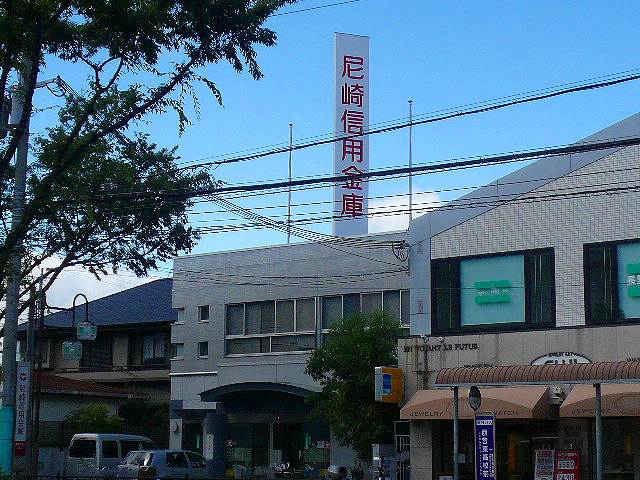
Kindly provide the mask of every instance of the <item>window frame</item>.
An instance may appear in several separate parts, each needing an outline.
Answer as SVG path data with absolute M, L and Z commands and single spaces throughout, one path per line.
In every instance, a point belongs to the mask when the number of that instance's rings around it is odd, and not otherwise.
M 198 323 L 207 323 L 210 321 L 211 315 L 211 310 L 210 305 L 206 304 L 207 305 L 198 305 Z M 203 309 L 205 309 L 206 307 L 206 312 L 207 314 L 205 319 L 202 318 Z
M 547 329 L 556 325 L 556 306 L 555 251 L 554 246 L 510 251 L 462 256 L 448 257 L 430 259 L 430 271 L 431 329 L 433 335 L 450 334 L 485 333 Z M 436 270 L 433 263 L 445 261 L 455 262 L 458 270 L 457 278 L 458 286 L 458 295 L 455 307 L 458 323 L 462 320 L 460 283 L 460 265 L 462 261 L 483 258 L 492 258 L 516 255 L 522 255 L 524 266 L 525 292 L 524 299 L 525 321 L 519 322 L 488 324 L 478 324 L 462 326 L 460 322 L 457 326 L 442 329 L 438 328 L 437 321 L 436 282 Z M 531 322 L 531 285 L 527 276 L 531 255 L 550 252 L 552 274 L 551 278 L 552 296 L 551 302 L 553 321 L 536 323 Z
M 224 349 L 225 357 L 238 357 L 249 356 L 272 355 L 301 354 L 310 352 L 312 350 L 297 350 L 277 352 L 272 351 L 271 339 L 275 337 L 298 336 L 314 336 L 315 343 L 317 348 L 318 342 L 317 338 L 318 316 L 318 297 L 314 296 L 305 296 L 296 298 L 288 298 L 268 300 L 261 300 L 245 302 L 237 302 L 225 304 L 224 341 Z M 266 302 L 273 303 L 274 319 L 274 332 L 246 334 L 246 322 L 247 304 L 260 303 Z M 228 340 L 236 340 L 239 339 L 269 339 L 269 352 L 236 353 L 228 353 L 227 344 Z M 314 299 L 314 330 L 297 331 L 297 306 L 298 300 L 309 300 Z M 278 302 L 286 302 L 293 301 L 293 331 L 287 332 L 276 332 L 277 320 L 277 306 Z M 231 306 L 241 306 L 243 307 L 243 317 L 242 334 L 237 334 L 229 335 L 227 331 L 227 323 L 228 308 Z
M 209 358 L 209 342 L 207 341 L 198 341 L 197 349 L 198 347 L 197 355 L 199 359 L 204 359 Z M 206 354 L 202 354 L 201 347 L 202 345 L 206 345 L 206 350 L 207 350 Z
M 170 345 L 172 345 L 172 349 L 174 350 L 174 353 L 171 359 L 172 361 L 175 360 L 184 360 L 184 342 L 174 342 Z M 182 345 L 182 355 L 178 355 L 178 345 Z
M 620 321 L 604 322 L 599 322 L 594 320 L 591 309 L 591 293 L 589 287 L 591 276 L 591 269 L 588 260 L 589 248 L 606 247 L 612 247 L 612 262 L 615 266 L 612 285 L 613 308 L 620 310 L 619 287 L 619 283 L 617 279 L 618 260 L 618 255 L 617 246 L 627 244 L 640 243 L 640 238 L 634 238 L 632 239 L 626 239 L 601 242 L 583 243 L 583 279 L 584 303 L 585 325 L 598 327 L 640 323 L 640 317 L 630 317 Z

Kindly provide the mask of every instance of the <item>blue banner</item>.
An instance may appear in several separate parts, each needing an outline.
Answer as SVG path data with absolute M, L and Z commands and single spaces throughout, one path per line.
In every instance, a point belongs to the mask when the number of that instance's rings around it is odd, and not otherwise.
M 475 419 L 475 450 L 476 480 L 496 480 L 495 442 L 495 418 L 493 414 L 476 414 Z

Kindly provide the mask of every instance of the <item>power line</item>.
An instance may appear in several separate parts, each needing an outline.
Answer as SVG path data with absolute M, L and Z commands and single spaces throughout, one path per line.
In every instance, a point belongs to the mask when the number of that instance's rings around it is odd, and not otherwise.
M 289 15 L 294 14 L 307 12 L 332 7 L 355 3 L 362 1 L 360 0 L 346 0 L 344 1 L 338 2 L 330 4 L 325 4 L 307 8 L 290 11 L 277 13 L 270 15 L 270 18 L 273 17 Z

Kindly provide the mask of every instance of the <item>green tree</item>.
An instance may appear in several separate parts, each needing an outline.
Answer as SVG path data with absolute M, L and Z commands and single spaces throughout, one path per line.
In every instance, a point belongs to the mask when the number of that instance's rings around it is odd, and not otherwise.
M 158 262 L 192 249 L 199 233 L 186 223 L 191 194 L 215 183 L 207 171 L 178 168 L 175 148 L 161 148 L 139 131 L 145 122 L 173 110 L 181 134 L 199 110 L 201 97 L 208 103 L 222 103 L 222 96 L 213 79 L 207 76 L 211 65 L 227 61 L 238 73 L 246 69 L 257 81 L 262 75 L 255 48 L 275 46 L 276 33 L 262 25 L 277 9 L 296 0 L 4 0 L 0 2 L 0 91 L 6 96 L 19 71 L 27 74 L 26 87 L 12 94 L 24 97 L 24 118 L 0 142 L 0 294 L 4 294 L 8 258 L 21 242 L 25 259 L 21 274 L 22 279 L 48 259 L 60 258 L 60 266 L 46 273 L 45 290 L 50 286 L 63 268 L 82 264 L 98 276 L 125 267 L 142 276 Z M 25 130 L 27 118 L 35 114 L 33 100 L 37 82 L 42 80 L 45 65 L 56 65 L 55 74 L 65 75 L 65 67 L 74 64 L 73 84 L 79 95 L 63 85 L 50 87 L 65 100 L 57 121 L 33 146 L 24 215 L 13 231 L 8 228 L 14 180 L 12 163 L 21 132 Z M 25 282 L 23 293 L 34 280 Z
M 371 458 L 371 444 L 388 442 L 392 437 L 393 423 L 398 417 L 398 406 L 380 403 L 374 401 L 374 368 L 381 366 L 392 366 L 397 364 L 397 340 L 400 333 L 400 324 L 396 319 L 382 312 L 375 312 L 370 314 L 357 314 L 334 323 L 331 328 L 327 339 L 321 347 L 313 351 L 306 367 L 306 371 L 321 387 L 321 391 L 312 395 L 309 399 L 317 416 L 326 420 L 342 446 L 351 446 L 362 460 Z
M 105 405 L 99 404 L 92 404 L 77 409 L 66 416 L 65 421 L 73 433 L 121 433 L 123 428 L 122 420 L 116 415 L 111 413 Z

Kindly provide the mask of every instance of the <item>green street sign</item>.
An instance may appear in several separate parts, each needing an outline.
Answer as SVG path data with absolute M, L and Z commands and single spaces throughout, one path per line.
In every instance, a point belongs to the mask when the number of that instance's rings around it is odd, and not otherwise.
M 97 327 L 93 322 L 83 321 L 78 324 L 76 328 L 77 338 L 83 341 L 91 341 L 96 339 L 97 333 Z
M 79 360 L 82 356 L 82 343 L 77 340 L 68 340 L 63 343 L 63 358 L 66 360 Z

